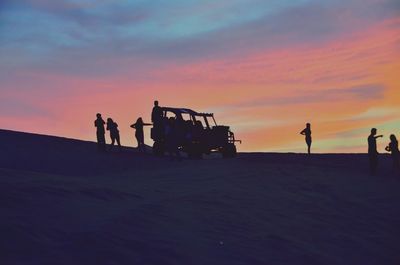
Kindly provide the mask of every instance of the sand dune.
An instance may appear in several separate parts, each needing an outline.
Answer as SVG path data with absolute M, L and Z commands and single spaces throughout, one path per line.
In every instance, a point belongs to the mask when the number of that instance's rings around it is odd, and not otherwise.
M 298 154 L 284 154 L 242 153 L 235 159 L 212 158 L 201 160 L 172 161 L 138 153 L 130 147 L 119 153 L 98 154 L 94 143 L 0 130 L 0 203 L 1 209 L 0 264 L 200 264 L 305 264 L 400 265 L 400 178 L 391 175 L 389 157 L 381 156 L 380 176 L 370 177 L 367 173 L 366 155 L 317 155 L 310 157 Z

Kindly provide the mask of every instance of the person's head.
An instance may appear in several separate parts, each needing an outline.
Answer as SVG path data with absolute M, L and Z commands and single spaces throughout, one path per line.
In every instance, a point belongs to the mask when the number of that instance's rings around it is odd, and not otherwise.
M 310 123 L 306 123 L 306 127 L 309 128 L 311 128 L 311 124 Z
M 137 123 L 143 123 L 143 121 L 141 117 L 140 116 L 137 120 Z
M 372 128 L 371 131 L 371 135 L 376 135 L 377 133 L 377 129 L 376 128 Z
M 107 123 L 112 123 L 113 122 L 112 118 L 108 118 L 107 121 Z
M 395 135 L 393 134 L 390 135 L 390 140 L 393 142 L 397 142 L 397 139 Z
M 159 102 L 157 100 L 155 101 L 154 102 L 154 106 L 159 106 Z
M 97 113 L 96 116 L 97 118 L 101 118 L 101 114 L 99 113 Z

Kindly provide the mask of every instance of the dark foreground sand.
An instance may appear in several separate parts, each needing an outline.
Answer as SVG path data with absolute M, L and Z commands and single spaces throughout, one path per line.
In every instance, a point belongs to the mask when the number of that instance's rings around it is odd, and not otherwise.
M 203 264 L 303 264 L 400 265 L 400 179 L 390 175 L 390 158 L 381 156 L 381 176 L 371 177 L 367 174 L 365 155 L 317 155 L 310 157 L 293 154 L 241 154 L 235 159 L 210 158 L 199 161 L 171 161 L 137 153 L 129 148 L 120 153 L 98 154 L 93 144 L 74 140 L 32 135 L 0 130 L 0 264 L 71 264 L 111 264 Z

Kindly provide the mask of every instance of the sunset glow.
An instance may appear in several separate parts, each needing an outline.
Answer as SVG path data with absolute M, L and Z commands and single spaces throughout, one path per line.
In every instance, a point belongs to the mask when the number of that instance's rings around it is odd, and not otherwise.
M 182 1 L 48 0 L 7 0 L 0 2 L 0 128 L 63 136 L 94 141 L 96 137 L 93 122 L 98 111 L 106 118 L 111 116 L 119 125 L 123 145 L 135 146 L 134 133 L 130 126 L 139 116 L 149 123 L 153 100 L 157 98 L 162 106 L 185 107 L 204 112 L 214 112 L 218 123 L 229 125 L 243 143 L 238 151 L 282 151 L 305 152 L 304 138 L 299 133 L 307 122 L 312 122 L 315 152 L 365 152 L 367 136 L 371 127 L 376 127 L 385 137 L 380 144 L 386 144 L 391 133 L 400 134 L 400 6 L 397 0 L 382 0 L 319 1 L 311 0 L 279 1 L 242 0 L 228 1 Z M 152 144 L 146 129 L 146 144 Z

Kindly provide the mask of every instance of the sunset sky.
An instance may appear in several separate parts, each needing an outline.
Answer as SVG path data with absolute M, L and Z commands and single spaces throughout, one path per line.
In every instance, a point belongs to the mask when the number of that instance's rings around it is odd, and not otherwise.
M 381 152 L 392 132 L 400 138 L 400 1 L 396 0 L 200 0 L 124 0 L 0 0 L 0 128 L 63 136 L 94 141 L 96 137 L 93 123 L 96 112 L 101 112 L 104 118 L 111 117 L 119 124 L 123 145 L 135 145 L 134 132 L 129 126 L 140 116 L 148 123 L 154 99 L 158 99 L 163 106 L 185 107 L 204 112 L 214 112 L 219 123 L 229 125 L 243 143 L 239 147 L 239 151 L 305 151 L 304 139 L 299 133 L 308 121 L 312 123 L 315 152 L 366 152 L 366 139 L 371 127 L 375 127 L 386 136 L 381 142 Z M 151 144 L 146 129 L 146 143 Z

